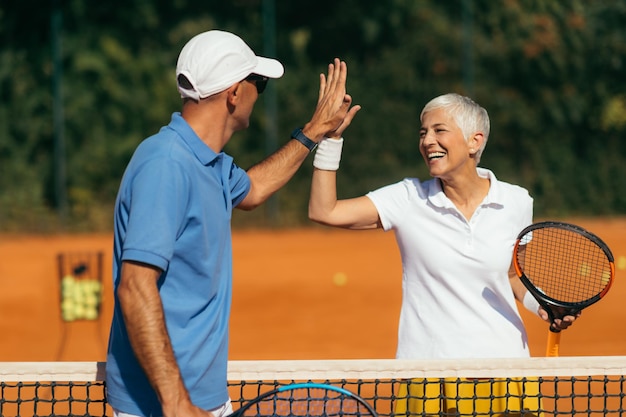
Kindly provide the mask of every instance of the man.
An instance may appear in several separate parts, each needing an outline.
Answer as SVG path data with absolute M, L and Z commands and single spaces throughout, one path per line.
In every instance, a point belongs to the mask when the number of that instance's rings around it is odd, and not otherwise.
M 347 65 L 337 59 L 329 66 L 327 76 L 321 75 L 318 104 L 310 121 L 292 133 L 292 139 L 276 152 L 246 172 L 235 164 L 230 156 L 221 151 L 234 132 L 247 128 L 253 107 L 269 78 L 280 78 L 284 71 L 281 63 L 273 59 L 259 57 L 235 34 L 213 30 L 196 35 L 183 47 L 178 60 L 176 74 L 183 105 L 181 113 L 173 113 L 170 124 L 140 144 L 126 169 L 116 200 L 113 268 L 115 303 L 107 360 L 107 396 L 116 416 L 222 416 L 232 412 L 226 382 L 228 342 L 228 326 L 231 299 L 232 259 L 230 220 L 233 207 L 248 210 L 257 207 L 289 180 L 316 145 L 326 134 L 335 130 L 358 110 L 358 106 L 351 108 L 351 99 L 345 89 Z

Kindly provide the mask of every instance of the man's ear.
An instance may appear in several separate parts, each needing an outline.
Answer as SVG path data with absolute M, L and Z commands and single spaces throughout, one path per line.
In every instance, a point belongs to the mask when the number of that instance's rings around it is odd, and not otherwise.
M 231 86 L 226 90 L 228 104 L 231 105 L 236 105 L 237 102 L 241 92 L 242 84 L 241 82 L 237 82 Z

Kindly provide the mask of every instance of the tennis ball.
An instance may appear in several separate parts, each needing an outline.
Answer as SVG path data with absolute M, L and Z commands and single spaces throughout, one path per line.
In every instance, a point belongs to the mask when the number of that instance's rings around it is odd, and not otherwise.
M 98 302 L 98 298 L 93 294 L 91 294 L 87 293 L 84 299 L 84 305 L 87 307 L 93 307 L 97 306 Z
M 73 276 L 69 275 L 67 275 L 62 278 L 61 283 L 61 292 L 64 297 L 71 292 L 75 284 L 75 280 Z
M 85 294 L 92 295 L 99 297 L 101 290 L 101 284 L 99 281 L 90 279 L 88 280 L 83 281 L 83 287 Z
M 346 274 L 341 272 L 338 272 L 334 274 L 333 279 L 333 283 L 337 286 L 344 286 L 348 283 L 347 282 L 348 279 Z
M 626 256 L 619 256 L 618 260 L 617 261 L 617 267 L 619 270 L 623 270 L 626 269 Z
M 84 289 L 82 285 L 75 285 L 72 290 L 71 294 L 71 298 L 72 298 L 75 304 L 83 304 L 85 299 L 85 294 Z
M 589 276 L 589 275 L 591 271 L 591 267 L 587 264 L 586 263 L 582 263 L 580 266 L 579 272 L 581 276 Z
M 609 271 L 603 271 L 603 272 L 601 276 L 601 281 L 604 285 L 605 284 L 609 283 L 611 276 Z
M 64 299 L 61 305 L 61 309 L 64 311 L 68 311 L 73 310 L 74 304 L 72 300 L 70 299 Z
M 75 319 L 81 319 L 85 317 L 85 306 L 82 304 L 75 304 L 73 310 L 73 312 Z
M 69 299 L 64 299 L 61 304 L 61 307 L 62 317 L 64 321 L 72 321 L 76 319 L 74 312 L 74 303 L 71 299 L 67 298 Z
M 66 275 L 61 279 L 62 285 L 69 285 L 73 284 L 75 280 L 73 276 L 71 275 Z
M 84 311 L 84 318 L 87 320 L 94 320 L 97 318 L 98 314 L 97 308 L 94 306 L 88 306 Z
M 61 284 L 61 311 L 63 320 L 67 321 L 71 321 L 76 320 L 73 313 L 74 303 L 74 299 L 73 295 L 75 290 L 75 281 L 73 277 L 68 275 L 63 278 Z
M 76 320 L 76 318 L 72 310 L 64 310 L 62 313 L 62 317 L 64 321 L 69 322 Z

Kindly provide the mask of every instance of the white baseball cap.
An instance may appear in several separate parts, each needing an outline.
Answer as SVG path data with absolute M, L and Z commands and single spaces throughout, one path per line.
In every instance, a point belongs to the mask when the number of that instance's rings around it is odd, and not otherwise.
M 274 59 L 257 56 L 247 44 L 238 36 L 228 32 L 216 30 L 211 30 L 197 35 L 187 42 L 181 51 L 177 62 L 176 75 L 178 81 L 180 75 L 186 77 L 190 85 L 182 85 L 178 82 L 178 89 L 182 98 L 202 99 L 225 90 L 235 83 L 241 81 L 251 74 L 256 74 L 270 78 L 280 78 L 284 72 L 283 64 Z

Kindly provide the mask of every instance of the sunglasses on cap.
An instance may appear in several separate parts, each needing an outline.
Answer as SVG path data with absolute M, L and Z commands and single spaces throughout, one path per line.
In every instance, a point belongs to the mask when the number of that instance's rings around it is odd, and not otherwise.
M 244 79 L 247 81 L 252 82 L 255 84 L 258 94 L 262 94 L 265 89 L 267 85 L 269 78 L 267 77 L 256 74 L 250 74 L 249 76 Z

